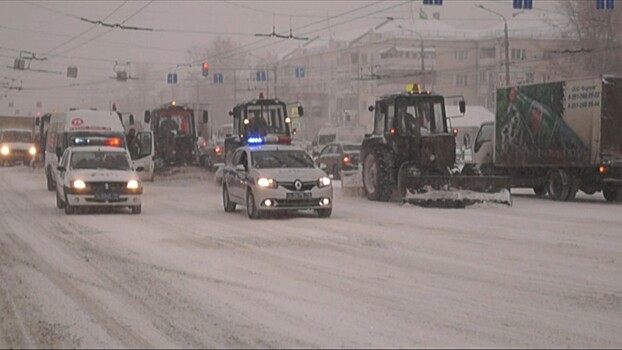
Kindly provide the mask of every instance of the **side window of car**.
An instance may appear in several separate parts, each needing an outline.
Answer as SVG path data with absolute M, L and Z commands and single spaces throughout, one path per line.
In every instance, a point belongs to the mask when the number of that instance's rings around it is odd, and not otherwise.
M 61 160 L 60 165 L 66 168 L 67 169 L 69 164 L 70 152 L 67 148 L 63 154 Z
M 246 170 L 248 171 L 248 160 L 247 153 L 244 151 L 242 151 L 241 154 L 239 161 L 237 164 L 243 165 Z
M 239 150 L 235 152 L 232 158 L 232 163 L 234 166 L 240 164 L 240 158 L 243 152 L 242 150 Z
M 248 158 L 245 150 L 237 150 L 234 154 L 232 160 L 232 164 L 235 166 L 239 165 L 243 165 L 246 170 L 248 170 Z
M 329 153 L 330 151 L 331 145 L 328 145 L 324 147 L 320 153 L 320 156 L 323 156 Z

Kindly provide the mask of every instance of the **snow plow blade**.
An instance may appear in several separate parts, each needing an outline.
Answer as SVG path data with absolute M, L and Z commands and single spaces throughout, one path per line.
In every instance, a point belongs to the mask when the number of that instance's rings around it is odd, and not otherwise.
M 363 186 L 362 175 L 362 171 L 359 166 L 359 169 L 355 170 L 342 170 L 341 175 L 341 184 L 342 188 L 362 188 Z
M 461 208 L 478 203 L 498 203 L 512 206 L 510 191 L 511 181 L 509 177 L 497 176 L 434 176 L 418 175 L 407 177 L 399 181 L 398 188 L 405 202 L 427 207 L 454 208 Z
M 342 170 L 341 175 L 341 190 L 350 195 L 364 195 L 362 173 L 360 166 L 357 170 Z

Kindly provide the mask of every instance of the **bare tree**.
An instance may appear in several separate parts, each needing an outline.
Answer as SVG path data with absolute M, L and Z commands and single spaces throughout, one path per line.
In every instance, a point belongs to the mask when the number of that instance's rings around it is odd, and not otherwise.
M 565 0 L 560 0 L 560 9 L 568 18 L 571 32 L 578 40 L 578 47 L 567 50 L 567 54 L 576 56 L 575 62 L 581 63 L 585 71 L 594 74 L 613 74 L 622 75 L 622 32 L 619 28 L 622 23 L 622 8 L 618 6 L 612 10 L 597 9 L 594 1 L 575 0 L 571 1 Z

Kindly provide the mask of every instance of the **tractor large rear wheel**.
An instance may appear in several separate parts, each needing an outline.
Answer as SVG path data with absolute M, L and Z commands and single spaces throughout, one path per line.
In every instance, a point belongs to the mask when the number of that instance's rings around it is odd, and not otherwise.
M 380 201 L 388 201 L 392 195 L 395 179 L 392 159 L 390 154 L 388 154 L 381 149 L 377 149 L 366 155 L 363 165 L 363 184 L 366 195 L 369 200 Z

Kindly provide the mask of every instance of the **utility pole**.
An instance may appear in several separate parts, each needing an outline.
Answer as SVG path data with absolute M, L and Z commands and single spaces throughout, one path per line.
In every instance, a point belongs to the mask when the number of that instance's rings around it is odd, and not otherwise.
M 406 28 L 401 25 L 398 25 L 398 28 L 402 29 L 415 34 L 420 38 L 420 45 L 421 65 L 421 73 L 423 77 L 423 82 L 425 86 L 426 75 L 427 75 L 425 71 L 425 58 L 424 41 L 423 36 L 419 33 L 413 30 Z
M 274 98 L 277 98 L 277 64 L 274 64 L 273 73 L 274 71 Z
M 423 76 L 423 81 L 425 87 L 426 79 L 425 65 L 424 62 L 425 61 L 424 54 L 424 46 L 423 35 L 422 37 L 419 33 L 418 35 L 420 36 L 421 42 L 420 41 L 421 45 L 421 69 Z
M 235 106 L 237 102 L 237 87 L 236 82 L 237 70 L 234 69 L 233 72 L 233 101 Z
M 510 69 L 509 50 L 509 46 L 508 27 L 507 20 L 504 19 L 505 45 L 505 66 L 506 82 L 506 86 L 510 86 Z
M 501 17 L 504 21 L 504 34 L 505 38 L 504 42 L 505 48 L 505 65 L 506 85 L 509 86 L 510 84 L 510 71 L 509 48 L 509 44 L 508 25 L 506 17 L 502 15 L 502 14 L 487 8 L 480 4 L 477 7 Z

